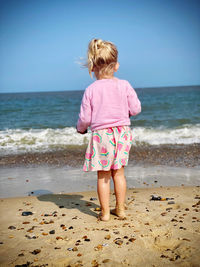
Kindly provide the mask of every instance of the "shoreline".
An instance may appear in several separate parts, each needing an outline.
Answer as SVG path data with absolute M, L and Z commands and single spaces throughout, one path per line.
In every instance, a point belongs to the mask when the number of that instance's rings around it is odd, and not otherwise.
M 164 145 L 132 146 L 129 157 L 129 165 L 133 166 L 137 164 L 162 165 L 168 166 L 185 167 L 189 167 L 191 168 L 200 166 L 200 143 L 184 145 Z M 43 153 L 39 152 L 11 155 L 0 156 L 0 167 L 11 166 L 9 167 L 16 166 L 41 165 L 48 164 L 46 165 L 63 166 L 68 166 L 73 168 L 82 166 L 83 164 L 85 152 L 87 146 L 86 145 L 82 146 L 70 146 L 63 150 L 44 152 Z
M 200 219 L 198 215 L 200 207 L 200 186 L 187 187 L 182 186 L 178 187 L 146 188 L 128 189 L 126 203 L 126 220 L 120 220 L 115 216 L 111 215 L 110 221 L 105 223 L 97 220 L 99 204 L 97 198 L 97 193 L 93 191 L 65 194 L 60 194 L 15 198 L 1 199 L 0 204 L 1 215 L 0 230 L 0 265 L 13 267 L 17 265 L 28 264 L 27 266 L 90 266 L 132 266 L 136 267 L 145 266 L 160 266 L 173 267 L 174 265 L 187 267 L 199 265 L 200 257 Z M 173 202 L 167 201 L 150 201 L 151 194 L 160 196 L 173 198 Z M 112 191 L 109 199 L 112 208 L 115 204 L 115 198 Z M 33 212 L 28 216 L 21 216 L 24 211 Z
M 96 190 L 97 176 L 96 172 L 83 172 L 81 168 L 71 168 L 64 166 L 44 165 L 36 166 L 19 166 L 5 167 L 0 169 L 0 198 L 10 198 L 24 196 L 33 196 L 45 194 L 58 194 Z M 138 165 L 132 166 L 128 165 L 125 169 L 125 173 L 127 184 L 127 188 L 155 188 L 165 186 L 196 186 L 200 185 L 200 168 L 173 167 L 161 165 Z M 111 180 L 111 189 L 114 189 L 112 178 Z
M 70 146 L 67 150 L 51 152 L 15 155 L 0 157 L 0 198 L 22 196 L 30 196 L 49 193 L 70 193 L 74 192 L 96 190 L 96 172 L 83 172 L 82 167 L 86 146 L 82 146 L 78 147 Z M 128 166 L 124 169 L 127 181 L 127 187 L 143 188 L 144 187 L 175 186 L 180 186 L 183 184 L 186 186 L 192 186 L 200 185 L 200 144 L 195 144 L 191 145 L 178 145 L 148 146 L 132 147 L 130 154 Z M 111 181 L 111 188 L 113 188 L 113 184 Z

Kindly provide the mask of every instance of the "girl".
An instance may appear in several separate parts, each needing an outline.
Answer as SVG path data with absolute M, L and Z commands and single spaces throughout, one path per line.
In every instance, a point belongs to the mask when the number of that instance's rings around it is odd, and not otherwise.
M 94 39 L 89 43 L 88 50 L 88 55 L 87 66 L 91 77 L 93 72 L 97 80 L 90 85 L 85 91 L 82 100 L 79 117 L 77 125 L 77 131 L 82 134 L 86 133 L 89 126 L 91 127 L 92 135 L 86 151 L 83 171 L 97 171 L 98 178 L 97 185 L 97 190 L 101 208 L 101 213 L 99 218 L 103 221 L 108 221 L 110 217 L 109 203 L 110 189 L 110 178 L 112 177 L 114 184 L 114 188 L 116 199 L 116 205 L 115 209 L 111 210 L 111 213 L 121 218 L 125 218 L 125 210 L 124 206 L 126 194 L 126 181 L 124 173 L 124 166 L 127 166 L 130 147 L 131 147 L 132 139 L 130 127 L 130 117 L 141 112 L 141 105 L 136 93 L 127 80 L 121 80 L 113 76 L 119 67 L 118 56 L 118 52 L 116 47 L 113 43 L 99 39 Z

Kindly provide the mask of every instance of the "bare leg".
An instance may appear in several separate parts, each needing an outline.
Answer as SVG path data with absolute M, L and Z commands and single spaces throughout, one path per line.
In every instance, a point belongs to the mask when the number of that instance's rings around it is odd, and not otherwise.
M 122 218 L 126 217 L 125 216 L 125 207 L 124 207 L 126 195 L 126 179 L 124 173 L 124 167 L 121 168 L 117 170 L 112 170 L 112 176 L 114 184 L 114 188 L 116 199 L 116 208 L 110 212 Z
M 110 210 L 109 206 L 110 194 L 110 185 L 111 171 L 98 171 L 97 189 L 99 200 L 101 207 L 101 214 L 100 219 L 103 221 L 108 221 L 110 217 Z

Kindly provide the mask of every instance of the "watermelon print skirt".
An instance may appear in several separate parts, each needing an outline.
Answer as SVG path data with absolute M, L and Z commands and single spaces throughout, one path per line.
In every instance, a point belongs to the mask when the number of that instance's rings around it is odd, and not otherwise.
M 127 166 L 128 162 L 129 152 L 131 147 L 132 141 L 132 137 L 131 130 L 129 126 L 120 126 L 99 130 L 93 131 L 86 152 L 85 156 L 85 160 L 83 168 L 83 171 L 96 171 L 101 170 L 108 171 L 112 169 L 119 169 L 123 166 Z

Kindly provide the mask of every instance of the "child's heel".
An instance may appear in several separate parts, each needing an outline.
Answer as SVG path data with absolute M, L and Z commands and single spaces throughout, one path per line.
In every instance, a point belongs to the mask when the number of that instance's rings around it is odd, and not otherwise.
M 99 220 L 106 222 L 110 220 L 110 214 L 104 215 L 103 216 L 101 212 L 98 217 L 98 221 Z
M 116 215 L 117 216 L 121 219 L 125 219 L 126 218 L 124 206 L 123 208 L 116 207 L 116 208 L 111 210 L 110 212 L 112 215 Z

